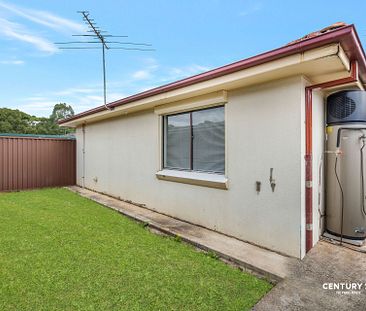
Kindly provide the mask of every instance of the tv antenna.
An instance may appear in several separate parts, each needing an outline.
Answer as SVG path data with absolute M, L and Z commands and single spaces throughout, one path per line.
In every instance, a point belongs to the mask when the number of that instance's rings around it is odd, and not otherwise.
M 87 32 L 90 34 L 73 34 L 72 37 L 85 37 L 92 41 L 80 41 L 58 42 L 54 43 L 59 46 L 59 49 L 68 50 L 100 49 L 102 49 L 103 80 L 103 93 L 104 105 L 107 110 L 114 110 L 111 108 L 107 105 L 107 92 L 106 69 L 106 50 L 118 49 L 123 50 L 150 51 L 155 51 L 155 49 L 151 48 L 151 44 L 144 43 L 128 42 L 129 41 L 124 42 L 114 38 L 126 38 L 129 36 L 123 35 L 111 35 L 106 31 L 101 29 L 97 25 L 93 18 L 90 17 L 89 11 L 78 11 L 82 16 L 83 20 L 88 27 Z

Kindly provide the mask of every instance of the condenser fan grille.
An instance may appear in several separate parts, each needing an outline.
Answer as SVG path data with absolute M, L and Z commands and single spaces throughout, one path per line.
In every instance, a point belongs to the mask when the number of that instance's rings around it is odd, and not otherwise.
M 346 96 L 340 96 L 338 97 L 332 98 L 328 106 L 328 113 L 333 117 L 339 119 L 343 119 L 348 117 L 354 112 L 356 108 L 356 104 L 354 100 Z

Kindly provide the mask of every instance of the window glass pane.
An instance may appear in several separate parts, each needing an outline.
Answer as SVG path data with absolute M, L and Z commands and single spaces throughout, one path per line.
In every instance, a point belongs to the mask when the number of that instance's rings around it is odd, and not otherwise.
M 209 171 L 213 172 L 224 173 L 225 169 L 225 137 L 224 114 L 224 107 L 215 108 L 197 111 L 192 112 L 193 136 L 193 170 Z
M 190 118 L 190 113 L 185 113 L 187 114 L 182 114 L 164 117 L 165 121 L 164 127 L 165 129 L 164 138 L 164 167 L 171 168 L 190 169 L 190 155 L 191 141 Z

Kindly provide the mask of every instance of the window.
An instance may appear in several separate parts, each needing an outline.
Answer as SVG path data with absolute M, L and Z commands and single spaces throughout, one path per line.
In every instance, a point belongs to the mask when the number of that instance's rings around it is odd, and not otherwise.
M 205 109 L 190 112 L 164 116 L 164 149 L 163 160 L 164 168 L 171 169 L 218 173 L 223 175 L 225 171 L 225 129 L 224 106 Z

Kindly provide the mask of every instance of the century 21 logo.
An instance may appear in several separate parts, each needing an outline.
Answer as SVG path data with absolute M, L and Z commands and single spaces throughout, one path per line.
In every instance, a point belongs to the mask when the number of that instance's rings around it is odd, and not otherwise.
M 343 291 L 347 290 L 348 291 L 352 290 L 355 291 L 359 291 L 363 289 L 366 289 L 366 283 L 360 282 L 331 282 L 329 283 L 323 283 L 322 287 L 326 290 L 339 290 Z

